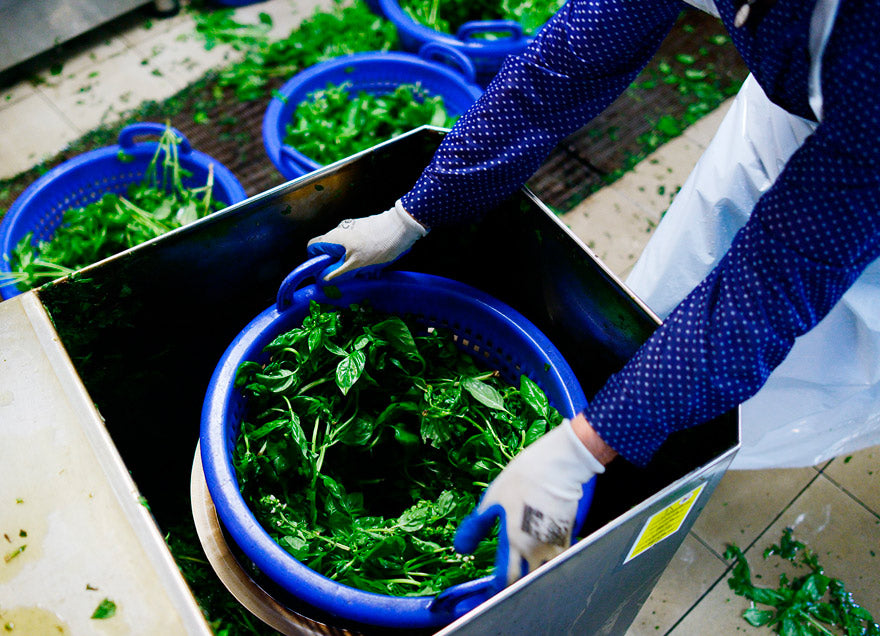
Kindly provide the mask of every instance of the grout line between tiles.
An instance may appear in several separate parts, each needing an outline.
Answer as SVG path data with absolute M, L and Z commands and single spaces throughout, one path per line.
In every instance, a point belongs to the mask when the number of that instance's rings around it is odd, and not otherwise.
M 873 516 L 880 519 L 880 512 L 874 510 L 870 507 L 857 496 L 831 477 L 823 473 L 819 474 L 834 486 L 836 487 Z
M 743 553 L 755 546 L 762 538 L 766 533 L 782 516 L 806 491 L 821 476 L 818 472 L 812 476 L 806 485 L 786 504 L 778 512 L 756 536 L 750 543 L 742 547 Z M 694 531 L 694 535 L 697 536 Z
M 84 131 L 72 121 L 69 117 L 42 88 L 40 85 L 35 86 L 35 90 L 42 100 L 49 105 L 52 110 L 56 112 L 71 129 L 76 132 L 78 137 L 83 135 L 88 131 Z M 63 147 L 58 149 L 53 155 L 62 150 L 69 144 L 65 143 Z
M 663 636 L 669 636 L 687 617 L 715 588 L 720 583 L 726 580 L 728 573 L 732 568 L 734 564 L 728 564 L 723 572 L 718 577 L 691 605 L 669 628 L 664 634 Z
M 700 537 L 692 529 L 689 534 L 696 540 L 706 548 L 717 558 L 724 563 L 727 564 L 727 562 L 722 555 L 717 552 L 712 546 Z

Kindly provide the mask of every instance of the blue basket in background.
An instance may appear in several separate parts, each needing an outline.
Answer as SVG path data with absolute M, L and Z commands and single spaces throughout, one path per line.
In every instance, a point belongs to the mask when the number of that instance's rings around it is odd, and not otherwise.
M 453 586 L 434 596 L 398 597 L 362 591 L 324 577 L 290 555 L 263 529 L 241 496 L 232 458 L 241 422 L 246 412 L 246 398 L 234 385 L 236 371 L 243 361 L 267 362 L 263 348 L 277 336 L 301 325 L 311 301 L 343 307 L 367 300 L 376 311 L 413 318 L 426 328 L 435 327 L 452 331 L 459 346 L 474 356 L 482 366 L 500 371 L 507 381 L 518 385 L 519 376 L 525 374 L 543 389 L 552 405 L 566 417 L 572 417 L 588 404 L 577 378 L 563 356 L 542 332 L 516 310 L 471 286 L 433 275 L 395 271 L 370 279 L 351 278 L 337 284 L 338 293 L 329 298 L 318 284 L 299 286 L 312 277 L 317 277 L 335 258 L 323 254 L 302 264 L 284 280 L 275 303 L 249 323 L 225 351 L 209 382 L 201 418 L 200 449 L 207 486 L 220 521 L 238 547 L 262 573 L 287 592 L 318 609 L 351 621 L 383 627 L 416 629 L 446 625 L 491 596 L 499 589 L 492 575 Z M 592 498 L 592 485 L 583 495 Z
M 442 97 L 447 114 L 454 117 L 463 114 L 482 93 L 482 89 L 475 84 L 475 71 L 469 60 L 458 52 L 441 45 L 433 44 L 421 48 L 418 55 L 401 52 L 374 52 L 354 54 L 340 57 L 317 64 L 299 73 L 281 87 L 270 103 L 264 116 L 262 131 L 265 150 L 271 161 L 285 178 L 294 179 L 321 167 L 321 165 L 295 148 L 284 144 L 286 125 L 293 120 L 297 107 L 317 91 L 325 90 L 328 84 L 339 85 L 348 82 L 352 96 L 362 91 L 372 95 L 390 94 L 400 85 L 418 83 L 429 95 Z
M 462 25 L 454 35 L 435 30 L 412 19 L 401 7 L 398 0 L 370 0 L 377 5 L 376 13 L 383 16 L 395 26 L 401 46 L 405 51 L 417 51 L 427 43 L 440 44 L 455 50 L 469 58 L 473 64 L 476 72 L 476 82 L 484 88 L 497 73 L 506 57 L 523 51 L 533 39 L 524 33 L 522 25 L 515 21 L 507 20 L 471 21 Z M 485 35 L 491 35 L 493 39 L 484 39 Z
M 69 160 L 50 170 L 27 188 L 14 202 L 0 224 L 0 273 L 10 273 L 9 258 L 20 240 L 31 231 L 34 235 L 34 244 L 50 239 L 62 221 L 64 212 L 75 207 L 83 207 L 99 199 L 106 193 L 126 194 L 129 186 L 141 182 L 157 147 L 157 142 L 135 142 L 135 138 L 141 136 L 161 136 L 167 126 L 158 123 L 145 122 L 128 125 L 120 132 L 117 145 L 96 149 Z M 209 166 L 213 166 L 214 183 L 212 197 L 228 205 L 244 200 L 246 195 L 243 187 L 230 170 L 211 157 L 192 148 L 189 142 L 180 132 L 174 130 L 180 141 L 178 146 L 180 166 L 193 174 L 183 180 L 185 187 L 203 187 L 207 180 Z M 0 298 L 10 298 L 21 293 L 13 282 L 0 285 Z M 119 157 L 120 151 L 131 159 L 122 162 Z

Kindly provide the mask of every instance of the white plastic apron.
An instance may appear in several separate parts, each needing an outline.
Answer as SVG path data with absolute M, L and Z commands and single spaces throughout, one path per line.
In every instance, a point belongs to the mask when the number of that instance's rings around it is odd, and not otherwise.
M 742 405 L 742 447 L 730 468 L 737 469 L 810 466 L 839 455 L 880 443 L 880 261 L 873 262 L 821 323 L 796 341 L 793 349 L 756 395 Z M 665 317 L 712 269 L 728 249 L 736 231 L 744 225 L 757 200 L 774 182 L 790 157 L 817 125 L 792 115 L 771 103 L 752 76 L 748 77 L 705 153 L 673 202 L 626 282 L 660 317 Z

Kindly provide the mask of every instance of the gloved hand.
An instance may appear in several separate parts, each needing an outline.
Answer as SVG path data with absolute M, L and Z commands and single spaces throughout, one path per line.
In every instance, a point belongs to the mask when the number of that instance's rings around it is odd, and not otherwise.
M 585 484 L 605 470 L 604 466 L 594 457 L 575 434 L 570 421 L 566 420 L 526 448 L 514 458 L 488 487 L 475 511 L 463 520 L 456 533 L 453 545 L 458 552 L 471 553 L 492 528 L 495 520 L 500 518 L 499 544 L 496 559 L 496 576 L 506 572 L 506 584 L 510 584 L 528 572 L 570 547 L 577 516 L 582 521 L 587 509 L 579 510 Z
M 311 239 L 308 244 L 309 254 L 320 254 L 324 253 L 343 258 L 339 263 L 324 270 L 323 277 L 325 281 L 364 268 L 379 268 L 393 261 L 411 248 L 415 241 L 427 234 L 427 230 L 417 221 L 409 215 L 398 200 L 392 208 L 380 214 L 361 218 L 344 220 L 337 227 L 325 234 Z

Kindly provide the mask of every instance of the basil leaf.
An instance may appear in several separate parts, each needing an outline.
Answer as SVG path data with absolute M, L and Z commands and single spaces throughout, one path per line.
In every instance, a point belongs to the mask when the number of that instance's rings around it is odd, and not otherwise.
M 547 419 L 549 415 L 549 402 L 547 396 L 538 385 L 525 375 L 520 376 L 520 391 L 523 398 L 528 405 L 540 416 Z
M 743 618 L 753 626 L 758 627 L 768 624 L 773 618 L 775 614 L 772 610 L 761 610 L 754 608 L 743 611 Z
M 104 598 L 98 605 L 91 616 L 92 619 L 105 619 L 113 617 L 115 615 L 117 607 L 115 603 L 108 598 Z
M 360 349 L 352 352 L 341 361 L 339 363 L 336 368 L 336 383 L 344 395 L 350 390 L 360 377 L 364 369 L 366 360 L 366 356 Z
M 373 331 L 381 335 L 388 340 L 392 347 L 409 357 L 419 357 L 419 351 L 412 333 L 402 319 L 398 317 L 393 317 L 373 325 Z
M 505 410 L 505 406 L 503 397 L 497 390 L 485 383 L 474 378 L 466 378 L 462 381 L 462 385 L 466 391 L 480 403 L 490 408 L 497 410 Z

